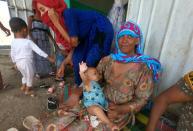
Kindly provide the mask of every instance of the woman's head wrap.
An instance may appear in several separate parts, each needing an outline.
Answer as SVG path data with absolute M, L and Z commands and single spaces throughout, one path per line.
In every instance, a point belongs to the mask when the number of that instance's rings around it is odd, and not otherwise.
M 66 32 L 68 32 L 66 27 L 65 24 L 63 16 L 63 12 L 67 7 L 66 2 L 65 4 L 64 0 L 32 0 L 32 9 L 35 9 L 38 14 L 40 14 L 39 10 L 37 8 L 37 3 L 39 3 L 49 8 L 55 9 L 53 10 L 58 14 L 59 18 L 59 22 Z M 60 48 L 60 49 L 65 50 L 68 52 L 72 49 L 71 45 L 64 39 L 62 34 L 59 31 L 54 25 L 50 19 L 48 15 L 48 12 L 46 12 L 41 16 L 41 20 L 47 25 L 52 28 L 52 29 L 55 33 L 56 37 L 56 42 Z
M 111 56 L 113 60 L 125 63 L 134 62 L 138 63 L 142 62 L 146 64 L 150 70 L 151 69 L 153 72 L 153 78 L 154 80 L 158 80 L 159 75 L 161 70 L 161 66 L 160 62 L 156 59 L 149 56 L 143 54 L 143 50 L 144 46 L 143 36 L 142 32 L 140 28 L 136 23 L 129 21 L 128 21 L 120 27 L 120 29 L 116 35 L 116 49 L 115 53 L 111 54 Z M 132 56 L 131 56 L 127 54 L 122 53 L 119 47 L 119 45 L 118 41 L 120 37 L 125 36 L 123 35 L 128 35 L 134 38 L 139 38 L 139 42 L 136 45 L 135 52 L 136 54 Z

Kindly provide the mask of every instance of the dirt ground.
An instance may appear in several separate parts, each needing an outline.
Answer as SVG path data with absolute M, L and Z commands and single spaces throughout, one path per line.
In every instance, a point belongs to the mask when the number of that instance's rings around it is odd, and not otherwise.
M 10 128 L 13 127 L 17 128 L 20 131 L 26 131 L 22 124 L 23 121 L 26 116 L 31 115 L 35 116 L 35 117 L 39 118 L 43 113 L 48 112 L 47 107 L 47 99 L 50 95 L 51 94 L 47 94 L 47 89 L 41 88 L 38 86 L 44 83 L 51 85 L 55 84 L 56 85 L 59 83 L 54 82 L 54 79 L 50 77 L 48 78 L 37 80 L 39 79 L 35 79 L 34 84 L 35 97 L 27 96 L 20 91 L 21 81 L 21 76 L 19 72 L 11 68 L 13 67 L 7 51 L 5 54 L 4 54 L 0 53 L 0 71 L 1 71 L 4 83 L 9 84 L 7 88 L 0 90 L 0 131 L 5 131 Z M 57 93 L 53 94 L 51 95 L 57 95 L 55 94 Z

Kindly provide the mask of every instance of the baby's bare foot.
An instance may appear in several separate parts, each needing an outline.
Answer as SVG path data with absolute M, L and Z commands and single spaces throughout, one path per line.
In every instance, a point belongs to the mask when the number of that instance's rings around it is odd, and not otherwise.
M 57 130 L 56 125 L 52 123 L 53 124 L 49 124 L 46 130 L 47 131 L 56 131 Z
M 120 129 L 117 125 L 113 124 L 109 124 L 109 126 L 111 130 L 112 131 L 119 131 Z
M 111 130 L 112 131 L 119 131 L 120 130 L 118 126 L 117 127 L 116 125 L 112 127 Z

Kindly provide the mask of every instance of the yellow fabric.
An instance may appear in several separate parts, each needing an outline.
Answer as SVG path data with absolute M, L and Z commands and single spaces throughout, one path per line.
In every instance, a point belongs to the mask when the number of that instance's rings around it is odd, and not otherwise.
M 193 90 L 193 71 L 190 72 L 184 76 L 184 79 L 186 83 L 188 86 L 189 87 Z

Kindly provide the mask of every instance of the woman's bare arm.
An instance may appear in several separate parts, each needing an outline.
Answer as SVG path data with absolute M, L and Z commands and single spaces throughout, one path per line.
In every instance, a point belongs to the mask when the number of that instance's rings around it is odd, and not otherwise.
M 0 21 L 0 29 L 2 29 L 7 35 L 8 36 L 11 34 L 9 29 L 7 29 Z
M 192 101 L 193 99 L 193 97 L 186 95 L 176 84 L 174 85 L 168 89 L 166 90 L 162 93 L 155 99 L 153 108 L 152 108 L 149 121 L 148 120 L 148 124 L 146 130 L 147 131 L 155 131 L 156 126 L 158 121 L 159 121 L 160 117 L 165 111 L 170 104 L 185 102 Z

